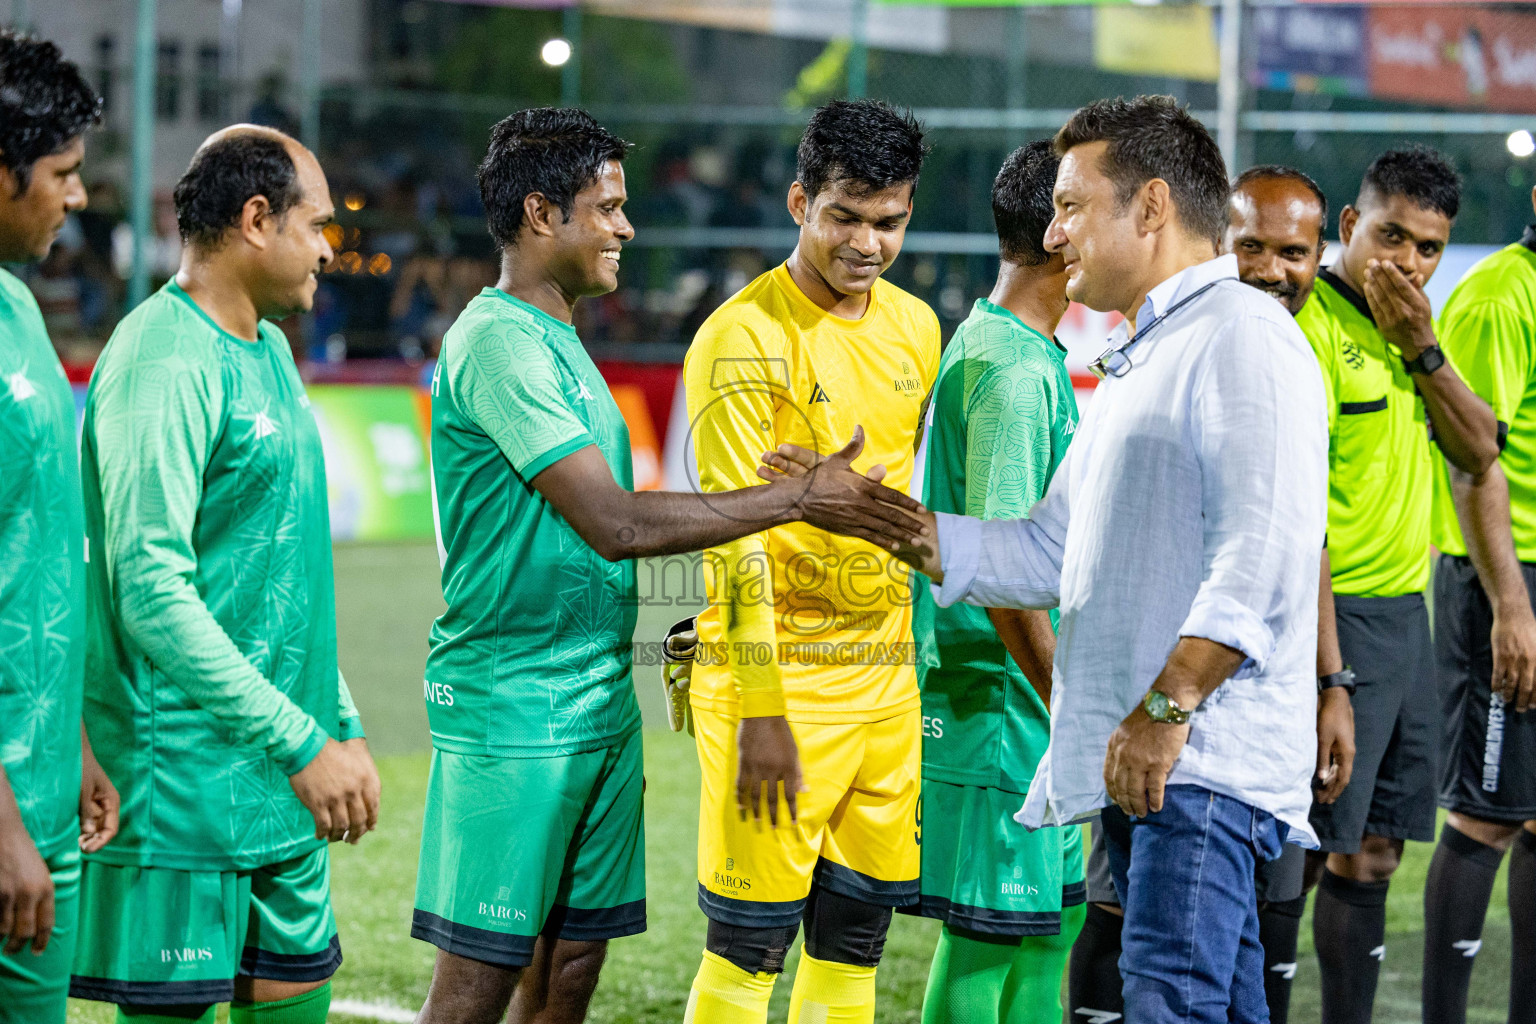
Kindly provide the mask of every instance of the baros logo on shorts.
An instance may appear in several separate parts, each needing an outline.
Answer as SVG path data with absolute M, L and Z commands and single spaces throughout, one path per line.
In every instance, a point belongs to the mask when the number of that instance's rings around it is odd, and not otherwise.
M 1485 739 L 1481 788 L 1486 792 L 1493 793 L 1497 792 L 1499 787 L 1503 734 L 1505 722 L 1505 700 L 1499 693 L 1495 692 L 1491 694 Z
M 712 871 L 713 882 L 717 887 L 735 892 L 750 892 L 753 883 L 749 877 L 734 873 L 734 858 L 727 858 L 724 871 Z
M 510 898 L 511 890 L 509 886 L 502 886 L 499 890 L 495 901 L 490 902 L 480 901 L 478 905 L 479 913 L 482 917 L 500 921 L 525 922 L 529 919 L 526 910 L 511 907 L 504 905 L 506 900 Z
M 175 948 L 161 948 L 161 963 L 188 963 L 212 961 L 214 957 L 211 947 L 179 947 Z

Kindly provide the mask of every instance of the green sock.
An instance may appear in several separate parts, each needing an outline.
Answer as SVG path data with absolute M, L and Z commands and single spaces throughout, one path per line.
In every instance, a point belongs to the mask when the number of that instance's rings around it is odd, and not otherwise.
M 1062 909 L 1060 933 L 1054 936 L 1026 936 L 1017 950 L 1003 990 L 1000 1020 L 1006 1024 L 1060 1024 L 1063 1018 L 1062 988 L 1071 949 L 1082 929 L 1086 916 L 1086 903 Z
M 922 1024 L 986 1024 L 1000 1021 L 1005 986 L 1019 948 L 1014 941 L 985 941 L 972 933 L 952 931 L 946 924 L 941 931 L 922 1008 Z
M 117 1024 L 214 1024 L 218 1004 L 210 1004 L 205 1006 L 128 1006 L 118 1005 L 117 1010 Z
M 248 1002 L 237 1000 L 231 1004 L 229 1024 L 325 1024 L 331 1001 L 331 982 L 327 982 L 317 988 L 284 1000 L 268 1002 Z

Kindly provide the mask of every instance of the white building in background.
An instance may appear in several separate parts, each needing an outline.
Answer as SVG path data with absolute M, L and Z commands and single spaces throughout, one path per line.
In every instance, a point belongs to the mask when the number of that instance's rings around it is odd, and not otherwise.
M 181 174 L 198 143 L 217 127 L 251 118 L 253 109 L 268 119 L 290 119 L 296 131 L 301 109 L 298 92 L 304 0 L 158 0 L 155 165 L 156 189 L 168 189 Z M 34 33 L 57 42 L 107 99 L 107 131 L 93 140 L 88 178 L 113 177 L 125 181 L 132 112 L 137 0 L 26 0 L 13 9 L 24 13 Z M 368 0 L 322 0 L 321 86 L 362 82 L 366 76 Z

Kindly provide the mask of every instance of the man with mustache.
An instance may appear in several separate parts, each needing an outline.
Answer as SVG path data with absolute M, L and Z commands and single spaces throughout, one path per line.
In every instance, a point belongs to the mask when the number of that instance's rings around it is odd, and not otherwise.
M 71 994 L 118 1004 L 118 1021 L 136 1024 L 212 1024 L 218 1003 L 232 1000 L 231 1024 L 320 1024 L 326 1017 L 341 950 L 330 899 L 328 841 L 357 842 L 378 820 L 379 781 L 337 659 L 331 542 L 322 440 L 285 336 L 272 321 L 310 309 L 320 271 L 333 257 L 325 232 L 334 212 L 324 174 L 312 153 L 276 130 L 239 124 L 214 134 L 201 145 L 174 191 L 183 251 L 178 274 L 119 323 L 98 362 L 87 399 L 82 446 L 89 566 L 86 711 L 104 768 L 123 785 L 123 831 L 115 844 L 87 856 L 82 879 L 82 932 Z
M 80 851 L 98 851 L 117 831 L 118 795 L 96 762 L 80 722 L 86 639 L 84 525 L 76 448 L 74 398 L 34 297 L 18 277 L 0 269 L 0 553 L 0 783 L 0 1022 L 64 1024 L 70 967 L 78 935 Z M 0 264 L 27 264 L 44 260 L 70 213 L 84 209 L 87 195 L 80 179 L 86 134 L 100 122 L 101 101 L 74 65 L 50 42 L 0 31 Z

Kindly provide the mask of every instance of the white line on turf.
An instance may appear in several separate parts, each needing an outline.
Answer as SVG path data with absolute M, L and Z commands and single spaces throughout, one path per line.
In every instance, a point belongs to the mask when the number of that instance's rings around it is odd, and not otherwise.
M 416 1016 L 415 1012 L 381 1001 L 368 1001 L 352 999 L 338 999 L 332 1001 L 330 1008 L 331 1014 L 338 1014 L 395 1024 L 412 1024 Z

